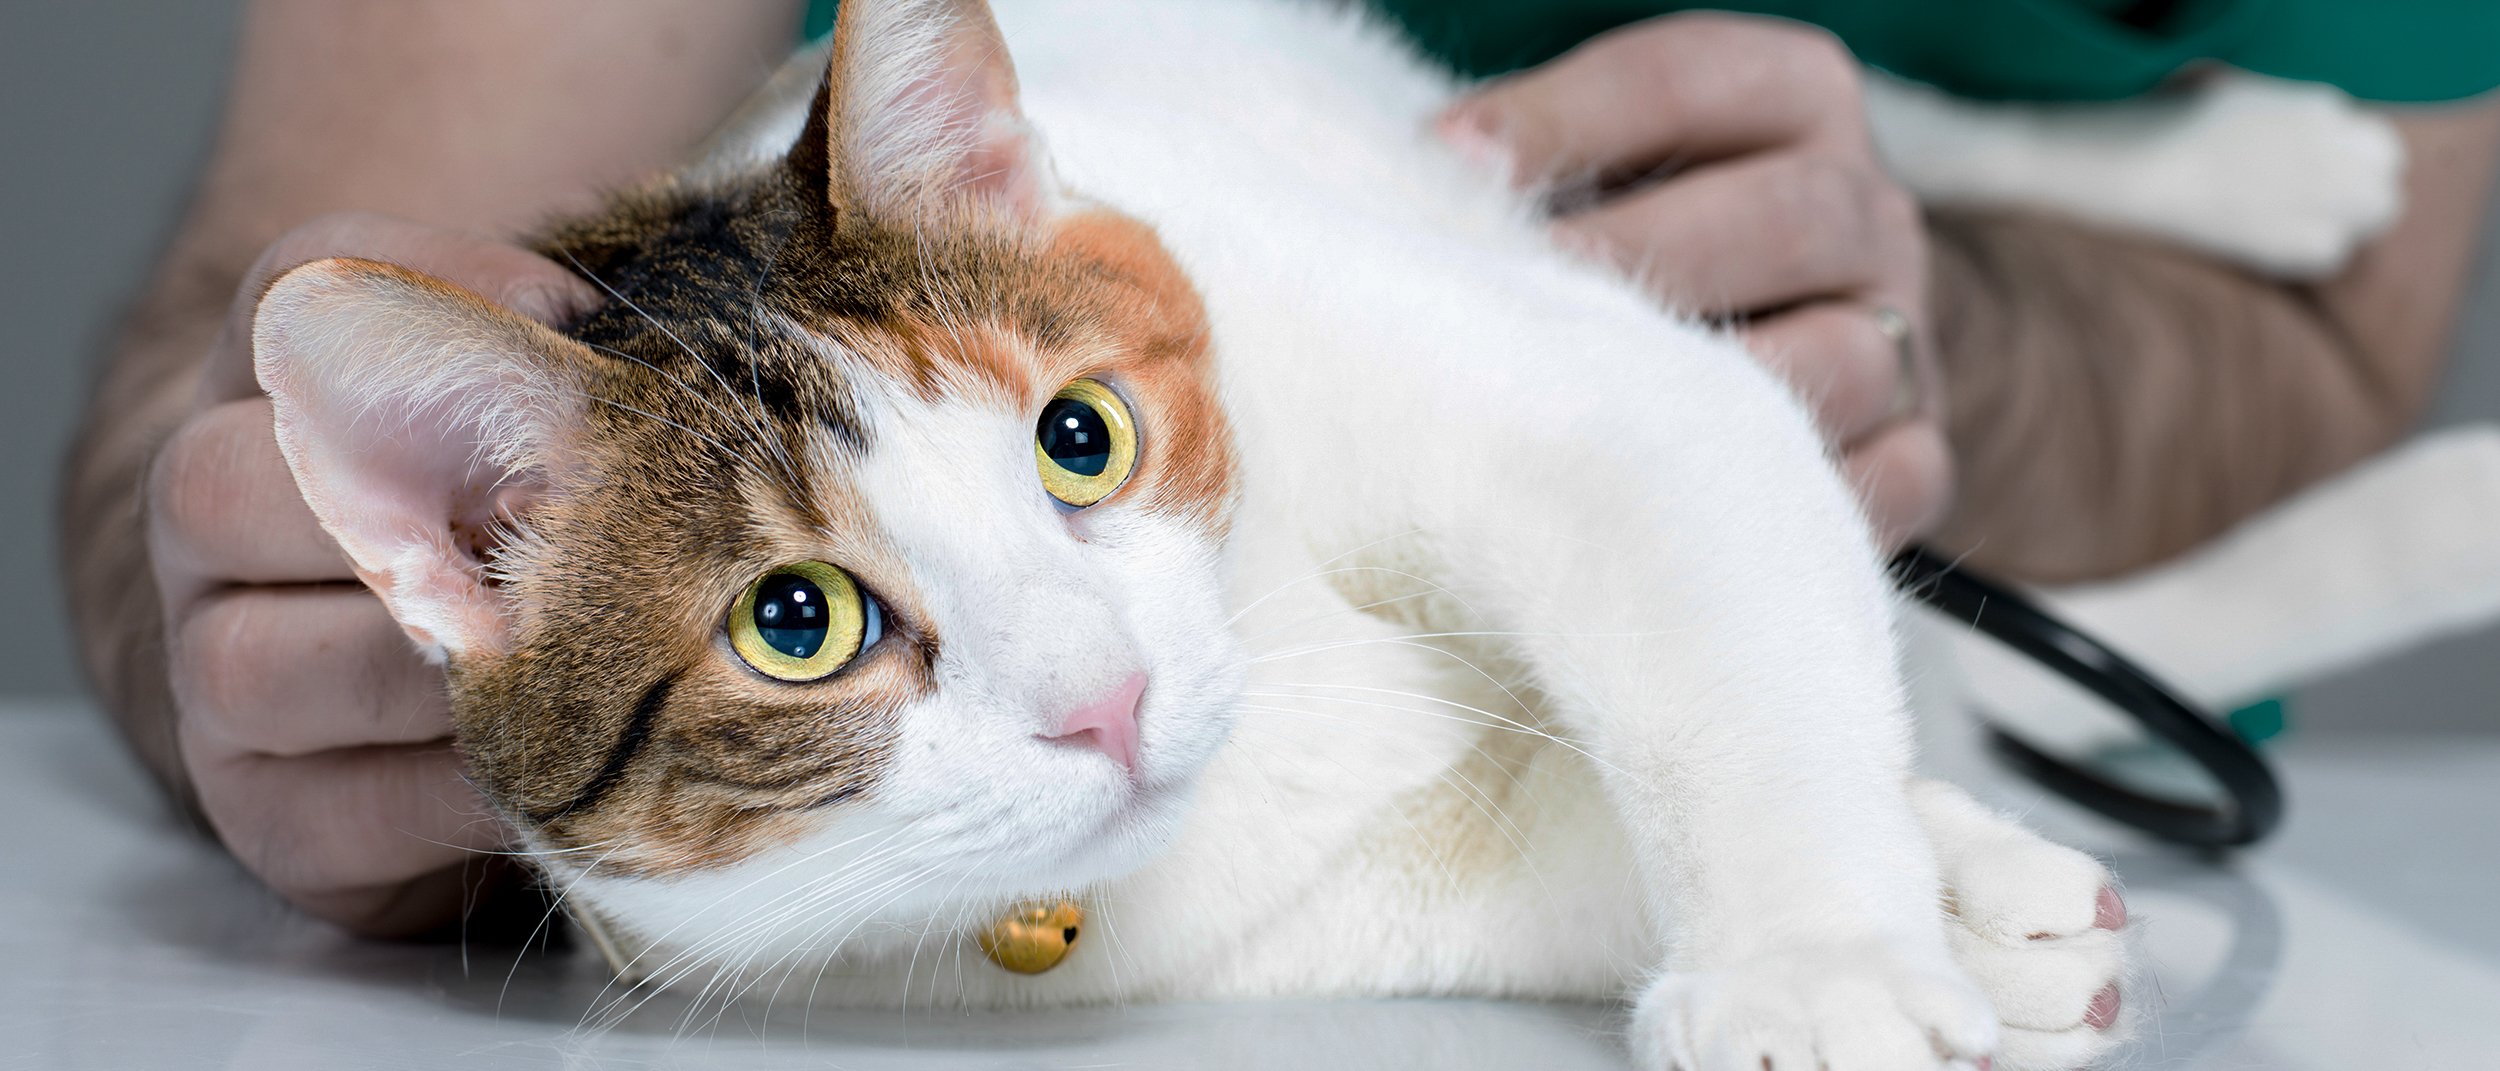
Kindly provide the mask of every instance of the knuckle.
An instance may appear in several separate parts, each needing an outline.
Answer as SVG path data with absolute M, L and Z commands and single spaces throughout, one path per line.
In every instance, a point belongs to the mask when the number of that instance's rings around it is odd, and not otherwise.
M 1837 36 L 1822 28 L 1790 23 L 1783 26 L 1788 30 L 1787 47 L 1793 50 L 1792 62 L 1796 65 L 1795 75 L 1814 88 L 1855 99 L 1859 92 L 1860 69 L 1854 55 Z
M 1788 209 L 1795 217 L 1810 221 L 1817 228 L 1846 227 L 1841 233 L 1851 242 L 1863 242 L 1864 236 L 1858 233 L 1870 223 L 1869 189 L 1855 168 L 1844 161 L 1818 154 L 1795 155 L 1780 173 L 1774 189 L 1788 204 Z
M 226 440 L 231 432 L 213 419 L 196 419 L 179 428 L 160 451 L 150 469 L 147 492 L 150 515 L 161 531 L 187 544 L 214 528 L 233 500 L 226 487 L 225 470 L 233 457 Z
M 1902 229 L 1910 218 L 1914 207 L 1900 188 L 1877 168 L 1857 160 L 1822 157 L 1822 172 L 1836 211 L 1863 222 L 1870 239 L 1888 238 Z
M 1860 249 L 1888 264 L 1923 263 L 1923 228 L 1920 207 L 1911 195 L 1870 163 L 1820 154 L 1797 156 L 1774 187 L 1788 203 L 1788 211 L 1824 234 L 1824 239 L 1844 243 L 1843 248 Z
M 1822 27 L 1782 20 L 1750 19 L 1761 55 L 1775 63 L 1781 80 L 1796 93 L 1854 103 L 1861 93 L 1861 70 L 1855 56 L 1837 36 Z
M 1699 57 L 1720 57 L 1729 62 L 1743 62 L 1776 72 L 1780 83 L 1795 91 L 1821 96 L 1839 96 L 1854 101 L 1859 93 L 1860 75 L 1857 59 L 1835 34 L 1815 25 L 1739 12 L 1693 11 L 1658 16 L 1623 28 L 1595 40 L 1599 48 L 1623 53 L 1620 58 L 1649 66 L 1660 64 L 1687 64 Z
M 1881 396 L 1887 406 L 1900 370 L 1899 352 L 1892 338 L 1884 333 L 1866 307 L 1855 305 L 1845 305 L 1834 308 L 1834 320 L 1847 322 L 1837 325 L 1836 333 L 1845 339 L 1834 346 L 1845 357 L 1851 381 L 1858 390 L 1868 397 Z
M 249 750 L 260 750 L 265 727 L 248 715 L 262 704 L 257 684 L 267 677 L 249 599 L 215 598 L 198 605 L 181 623 L 171 651 L 168 669 L 181 716 L 198 728 Z
M 387 216 L 366 210 L 338 210 L 315 216 L 290 229 L 271 246 L 269 261 L 272 265 L 287 266 L 333 254 L 333 250 L 370 245 L 375 235 L 394 229 L 398 222 Z
M 1859 180 L 1860 194 L 1870 215 L 1889 230 L 1898 233 L 1909 233 L 1918 231 L 1921 212 L 1915 197 L 1880 169 L 1872 166 L 1861 166 L 1853 169 Z

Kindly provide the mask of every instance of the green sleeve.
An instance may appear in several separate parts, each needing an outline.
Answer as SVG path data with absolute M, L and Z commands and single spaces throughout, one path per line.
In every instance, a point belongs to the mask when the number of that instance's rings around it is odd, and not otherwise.
M 2184 66 L 2209 58 L 2268 74 L 2331 82 L 2364 99 L 2403 101 L 2456 100 L 2500 86 L 2500 3 L 2493 0 L 1723 0 L 1709 4 L 1662 0 L 1373 0 L 1376 6 L 1405 27 L 1423 47 L 1471 75 L 1487 76 L 1549 60 L 1595 33 L 1671 10 L 1706 7 L 1782 16 L 1830 29 L 1868 63 L 1966 95 L 1994 99 L 2090 100 L 2123 98 L 2147 91 Z
M 833 30 L 837 12 L 838 0 L 808 0 L 800 32 L 800 42 L 804 44 L 812 42 L 828 34 Z

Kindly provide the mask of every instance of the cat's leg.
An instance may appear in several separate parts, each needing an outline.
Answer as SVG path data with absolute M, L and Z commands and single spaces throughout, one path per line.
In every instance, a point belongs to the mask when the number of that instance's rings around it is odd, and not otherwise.
M 1955 785 L 1914 778 L 1909 797 L 1935 847 L 1949 919 L 1946 933 L 1955 957 L 1985 991 L 2002 1025 L 1995 1071 L 2041 1071 L 2084 1066 L 2123 1039 L 2127 956 L 2121 932 L 2127 916 L 2110 871 L 2084 853 L 2049 841 L 1983 806 Z
M 1364 399 L 1370 410 L 1347 417 L 1401 428 L 1398 439 L 1374 444 L 1362 471 L 1398 471 L 1404 482 L 1374 482 L 1352 510 L 1400 508 L 1346 545 L 1393 537 L 1400 522 L 1419 530 L 1449 610 L 1438 631 L 1500 637 L 1499 661 L 1520 669 L 1555 724 L 1594 766 L 1626 841 L 1657 946 L 1654 973 L 1633 996 L 1632 1046 L 1641 1067 L 1688 1071 L 1970 1069 L 1996 1049 L 1997 1019 L 1948 949 L 1932 850 L 1906 795 L 1909 731 L 1891 640 L 1892 595 L 1862 525 L 1801 413 L 1736 353 L 1652 327 L 1648 350 L 1600 364 L 1602 336 L 1581 347 L 1540 339 L 1551 360 L 1480 363 L 1420 389 L 1408 378 L 1371 388 L 1332 368 L 1336 394 Z M 1408 419 L 1395 408 L 1421 396 L 1435 411 Z M 1587 316 L 1549 329 L 1555 335 L 1592 323 Z M 1391 450 L 1417 453 L 1391 468 Z
M 1967 1071 L 1996 1050 L 1997 1017 L 1949 949 L 1935 856 L 1908 798 L 1910 731 L 1893 636 L 1895 596 L 1862 518 L 1804 408 L 1738 346 L 1662 319 L 1653 301 L 1617 280 L 1539 257 L 1465 256 L 1465 243 L 1381 240 L 1280 213 L 1247 238 L 1229 219 L 1221 243 L 1172 230 L 1199 273 L 1228 352 L 1226 395 L 1235 408 L 1245 478 L 1290 484 L 1278 497 L 1321 559 L 1398 546 L 1400 568 L 1431 591 L 1426 637 L 1465 637 L 1489 647 L 1486 670 L 1528 687 L 1547 725 L 1593 769 L 1632 866 L 1626 885 L 1657 945 L 1557 950 L 1654 968 L 1635 988 L 1629 1042 L 1641 1067 L 1687 1071 Z M 1312 250 L 1336 259 L 1315 271 Z

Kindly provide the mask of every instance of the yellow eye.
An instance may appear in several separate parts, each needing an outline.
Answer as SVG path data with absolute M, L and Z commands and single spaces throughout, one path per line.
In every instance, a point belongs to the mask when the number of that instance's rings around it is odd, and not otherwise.
M 1131 472 L 1137 457 L 1137 435 L 1127 407 L 1107 386 L 1093 379 L 1078 379 L 1061 388 L 1043 410 L 1037 425 L 1035 445 L 1038 469 L 1045 488 L 1056 499 L 1071 506 L 1084 507 L 1096 503 L 1118 489 Z
M 875 640 L 881 629 L 880 611 L 839 568 L 820 562 L 801 562 L 772 569 L 747 587 L 729 614 L 728 627 L 733 648 L 750 667 L 784 681 L 813 681 L 835 672 Z

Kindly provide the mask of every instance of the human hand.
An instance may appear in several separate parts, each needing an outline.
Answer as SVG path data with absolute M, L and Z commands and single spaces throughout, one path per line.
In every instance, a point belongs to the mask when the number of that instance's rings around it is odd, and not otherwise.
M 168 440 L 151 465 L 146 496 L 148 546 L 163 603 L 180 750 L 207 816 L 235 857 L 276 891 L 309 912 L 366 935 L 409 935 L 452 921 L 483 872 L 470 868 L 475 853 L 503 848 L 508 835 L 463 778 L 439 667 L 426 663 L 304 504 L 274 438 L 272 407 L 254 379 L 251 329 L 260 294 L 275 277 L 297 264 L 335 255 L 396 263 L 450 281 L 547 323 L 567 321 L 598 303 L 595 290 L 557 265 L 511 245 L 373 214 L 335 214 L 304 223 L 270 245 L 244 279 L 206 364 L 192 415 Z
M 1798 23 L 1706 12 L 1655 18 L 1601 35 L 1541 67 L 1494 81 L 1446 110 L 1436 124 L 1443 138 L 1471 158 L 1505 168 L 1515 185 L 1551 191 L 1557 240 L 1620 266 L 1673 308 L 1736 324 L 1747 347 L 1798 392 L 1835 448 L 1884 549 L 1891 550 L 1935 527 L 1951 502 L 1953 463 L 1943 428 L 1940 385 L 1927 344 L 1927 250 L 1916 203 L 1879 166 L 1867 132 L 1855 59 L 1830 35 Z

